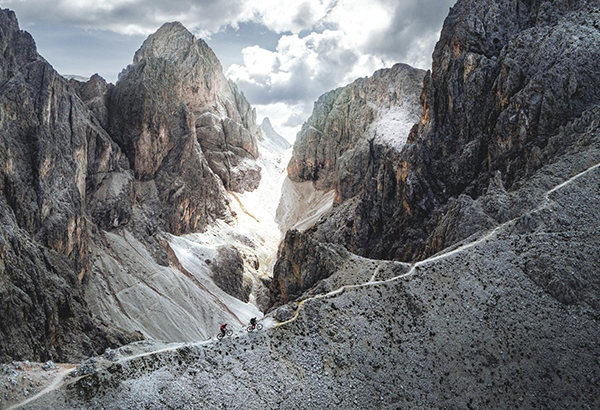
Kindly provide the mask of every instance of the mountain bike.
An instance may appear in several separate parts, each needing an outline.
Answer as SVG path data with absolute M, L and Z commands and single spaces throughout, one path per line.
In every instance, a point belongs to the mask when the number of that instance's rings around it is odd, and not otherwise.
M 227 330 L 224 336 L 224 334 L 222 332 L 217 335 L 217 339 L 221 341 L 225 335 L 229 336 L 232 336 L 233 332 L 232 330 Z
M 263 329 L 263 325 L 260 323 L 255 324 L 257 325 L 251 325 L 247 327 L 247 331 L 250 332 L 252 332 L 254 330 L 261 330 Z

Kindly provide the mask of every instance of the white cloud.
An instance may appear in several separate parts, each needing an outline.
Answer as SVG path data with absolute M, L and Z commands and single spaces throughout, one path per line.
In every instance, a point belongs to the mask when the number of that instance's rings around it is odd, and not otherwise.
M 385 61 L 376 56 L 358 53 L 354 44 L 339 30 L 326 30 L 321 33 L 312 33 L 303 37 L 296 34 L 282 36 L 279 41 L 275 53 L 257 46 L 249 47 L 243 50 L 244 65 L 231 65 L 226 74 L 232 79 L 238 82 L 252 102 L 259 104 L 282 102 L 297 104 L 303 101 L 312 101 L 324 92 L 350 82 L 358 77 L 372 74 L 377 69 L 386 65 Z

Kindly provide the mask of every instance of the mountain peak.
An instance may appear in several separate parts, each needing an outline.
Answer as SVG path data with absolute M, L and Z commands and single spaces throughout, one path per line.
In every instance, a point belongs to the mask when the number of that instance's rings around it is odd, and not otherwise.
M 262 122 L 261 124 L 261 128 L 264 130 L 269 129 L 273 129 L 272 125 L 269 118 L 267 117 L 265 117 Z
M 195 36 L 181 23 L 176 21 L 163 24 L 158 30 L 147 38 L 134 56 L 134 64 L 145 58 L 154 57 L 160 57 L 175 61 L 179 61 L 184 60 L 191 47 L 199 41 L 205 43 L 201 40 L 197 40 Z
M 291 145 L 287 140 L 278 133 L 274 129 L 268 117 L 265 117 L 261 125 L 261 128 L 263 132 L 263 136 L 277 147 L 282 150 L 288 149 Z

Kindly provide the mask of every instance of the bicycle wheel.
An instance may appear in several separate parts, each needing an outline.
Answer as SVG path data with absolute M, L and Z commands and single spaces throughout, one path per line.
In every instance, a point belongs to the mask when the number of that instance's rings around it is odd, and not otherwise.
M 222 332 L 221 334 L 220 332 L 217 336 L 218 341 L 219 340 L 222 340 L 223 336 Z
M 263 329 L 263 325 L 259 323 L 256 325 L 256 329 L 258 330 L 262 330 Z
M 247 332 L 252 332 L 253 328 L 251 325 L 247 327 Z
M 228 330 L 227 332 L 227 336 L 232 336 L 233 332 L 232 330 Z

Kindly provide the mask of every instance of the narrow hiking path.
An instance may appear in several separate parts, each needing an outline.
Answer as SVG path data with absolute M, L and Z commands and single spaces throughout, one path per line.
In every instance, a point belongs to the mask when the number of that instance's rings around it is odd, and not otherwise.
M 304 303 L 310 301 L 332 297 L 341 294 L 347 290 L 351 290 L 393 282 L 413 275 L 419 267 L 426 265 L 435 261 L 445 259 L 474 247 L 487 241 L 493 237 L 501 230 L 517 222 L 523 215 L 535 213 L 546 208 L 553 202 L 550 195 L 585 175 L 599 168 L 600 162 L 577 174 L 549 190 L 543 195 L 541 204 L 535 208 L 499 225 L 477 240 L 461 245 L 454 249 L 446 252 L 439 253 L 421 261 L 409 264 L 410 268 L 408 272 L 383 281 L 375 281 L 376 277 L 379 272 L 381 265 L 378 266 L 369 281 L 362 284 L 352 285 L 346 285 L 325 294 L 318 295 L 304 299 L 298 302 L 298 306 L 293 317 L 286 321 L 275 324 L 276 327 L 283 326 L 296 320 L 298 317 Z
M 286 321 L 277 323 L 271 318 L 266 316 L 263 321 L 265 330 L 286 325 L 296 320 L 299 316 L 305 303 L 311 301 L 330 298 L 350 290 L 390 283 L 412 276 L 417 272 L 418 268 L 439 260 L 445 259 L 474 247 L 490 240 L 500 231 L 516 223 L 523 215 L 535 213 L 548 207 L 553 201 L 549 196 L 585 175 L 600 168 L 600 162 L 575 175 L 549 190 L 542 197 L 542 203 L 537 207 L 522 214 L 517 217 L 499 225 L 480 238 L 471 242 L 457 246 L 455 249 L 437 254 L 421 261 L 410 264 L 392 261 L 410 268 L 408 272 L 385 280 L 375 280 L 381 268 L 381 264 L 377 266 L 368 282 L 352 285 L 346 285 L 325 294 L 320 294 L 298 301 L 298 305 L 293 317 Z M 11 406 L 4 410 L 13 410 L 18 409 L 61 387 L 66 376 L 75 370 L 74 365 L 73 368 L 61 370 L 53 382 L 37 394 L 22 402 Z M 116 363 L 123 363 L 141 357 L 145 357 L 169 351 L 173 351 L 185 346 L 206 346 L 220 342 L 216 338 L 190 343 L 180 343 L 161 349 L 124 357 Z M 247 333 L 243 329 L 234 333 L 233 338 L 245 337 Z
M 76 370 L 76 365 L 62 365 L 65 367 L 56 373 L 56 376 L 52 382 L 42 390 L 38 393 L 23 401 L 19 403 L 14 404 L 6 408 L 5 410 L 14 410 L 22 407 L 36 400 L 42 396 L 62 386 L 62 383 L 66 377 Z

